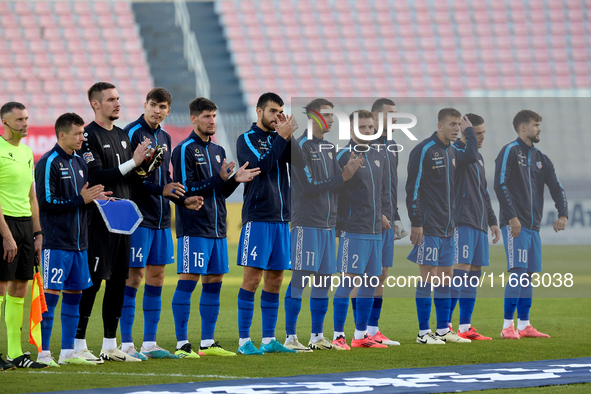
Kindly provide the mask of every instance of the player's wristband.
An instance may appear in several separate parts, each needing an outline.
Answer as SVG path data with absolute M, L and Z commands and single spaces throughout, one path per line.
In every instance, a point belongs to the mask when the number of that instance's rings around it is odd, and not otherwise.
M 131 159 L 126 162 L 120 165 L 119 166 L 118 168 L 122 175 L 124 175 L 124 176 L 133 170 L 136 166 L 136 165 L 133 159 Z
M 39 235 L 44 235 L 44 233 L 41 229 L 41 231 L 37 231 L 33 233 L 33 237 L 35 238 Z

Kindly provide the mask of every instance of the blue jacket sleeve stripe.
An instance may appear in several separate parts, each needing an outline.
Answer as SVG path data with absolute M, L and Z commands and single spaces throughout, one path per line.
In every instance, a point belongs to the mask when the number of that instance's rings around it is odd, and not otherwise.
M 414 192 L 413 197 L 413 201 L 417 199 L 418 195 L 418 191 L 419 189 L 422 171 L 422 168 L 425 154 L 428 149 L 436 143 L 433 141 L 431 141 L 425 145 L 422 150 L 420 159 L 419 164 L 419 168 L 418 175 L 416 180 Z
M 139 122 L 138 124 L 129 130 L 128 135 L 131 143 L 133 135 L 138 129 L 142 127 L 142 126 Z
M 58 156 L 58 152 L 53 152 L 48 158 L 46 162 L 45 171 L 45 196 L 47 203 L 51 203 L 50 179 L 52 160 L 53 162 L 54 158 Z
M 512 147 L 518 145 L 518 142 L 513 142 L 506 147 L 503 159 L 500 177 L 500 182 L 502 185 L 505 181 L 506 165 L 510 151 Z
M 255 133 L 252 131 L 250 132 L 249 132 L 244 135 L 244 139 L 246 143 L 250 150 L 254 153 L 257 158 L 257 159 L 261 159 L 261 155 L 258 151 L 252 144 L 249 137 L 250 134 Z
M 458 148 L 455 144 L 452 143 L 451 146 L 455 148 L 457 150 L 463 152 L 465 152 L 465 149 Z
M 313 183 L 312 181 L 312 177 L 308 168 L 308 166 L 304 167 L 304 169 L 307 179 L 309 183 Z
M 190 139 L 184 143 L 181 148 L 181 164 L 182 180 L 181 178 L 182 184 L 186 187 L 184 188 L 188 188 L 187 183 L 186 168 L 185 153 L 187 145 L 188 145 L 193 141 Z
M 305 142 L 309 140 L 307 139 L 309 138 L 305 137 L 304 138 L 303 137 L 301 141 L 300 139 L 299 146 L 302 147 Z

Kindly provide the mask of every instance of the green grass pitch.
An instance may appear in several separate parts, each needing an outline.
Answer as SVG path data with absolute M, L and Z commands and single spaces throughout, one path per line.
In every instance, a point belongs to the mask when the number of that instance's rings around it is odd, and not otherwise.
M 588 334 L 590 299 L 582 297 L 590 291 L 579 290 L 575 298 L 537 298 L 535 289 L 531 319 L 536 328 L 551 335 L 552 339 L 523 339 L 518 341 L 500 340 L 499 334 L 502 327 L 503 299 L 488 297 L 478 298 L 472 322 L 482 334 L 493 337 L 493 341 L 480 341 L 469 344 L 450 344 L 443 346 L 423 346 L 415 343 L 418 327 L 413 297 L 385 299 L 380 326 L 385 335 L 401 342 L 401 346 L 384 349 L 354 349 L 350 352 L 318 351 L 311 354 L 286 354 L 245 357 L 203 357 L 197 360 L 152 360 L 140 363 L 109 363 L 94 367 L 65 366 L 37 371 L 19 370 L 0 373 L 0 393 L 12 393 L 66 390 L 218 380 L 237 378 L 254 378 L 396 368 L 422 367 L 583 357 L 591 356 L 591 338 Z M 235 265 L 236 245 L 230 247 L 230 273 L 225 277 L 222 289 L 221 308 L 215 337 L 225 349 L 236 351 L 238 345 L 237 320 L 237 294 L 241 283 L 242 269 Z M 575 272 L 574 281 L 587 290 L 591 277 L 579 268 L 587 265 L 590 248 L 586 246 L 544 246 L 543 250 L 545 267 L 562 267 L 562 272 Z M 173 351 L 176 344 L 171 304 L 177 278 L 175 265 L 168 265 L 163 293 L 163 306 L 158 336 L 158 345 Z M 97 356 L 102 345 L 101 289 L 90 322 L 87 337 L 89 347 Z M 395 246 L 395 262 L 390 275 L 417 275 L 417 268 L 405 259 L 411 246 Z M 591 384 L 508 390 L 502 392 L 573 393 L 591 392 Z M 192 298 L 192 313 L 189 325 L 189 341 L 198 346 L 200 339 L 200 319 L 198 310 L 200 291 L 199 285 Z M 298 325 L 299 341 L 307 345 L 310 331 L 309 299 L 304 299 Z M 138 292 L 134 334 L 136 346 L 141 346 L 143 323 L 141 306 L 143 284 Z M 251 334 L 254 341 L 261 342 L 260 288 L 256 295 L 255 312 Z M 51 346 L 52 354 L 57 359 L 61 339 L 60 308 L 58 304 Z M 491 250 L 491 265 L 498 273 L 504 270 L 505 258 L 503 248 L 495 245 Z M 285 338 L 283 305 L 280 306 L 276 337 L 282 342 Z M 30 301 L 27 297 L 22 338 L 25 343 L 28 338 L 28 318 Z M 332 337 L 332 307 L 329 307 L 325 325 L 325 336 Z M 0 324 L 0 351 L 6 352 L 5 324 Z M 346 331 L 349 341 L 354 330 L 350 312 Z M 24 350 L 30 350 L 35 360 L 37 352 L 32 345 L 24 344 Z M 287 271 L 280 298 L 282 301 L 289 279 Z M 453 322 L 457 328 L 458 311 Z M 435 310 L 431 319 L 434 328 Z

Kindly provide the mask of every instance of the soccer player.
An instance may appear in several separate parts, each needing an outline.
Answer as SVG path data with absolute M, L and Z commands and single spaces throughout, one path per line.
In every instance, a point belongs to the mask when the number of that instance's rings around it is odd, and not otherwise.
M 397 176 L 398 163 L 397 146 L 395 141 L 391 140 L 387 140 L 387 131 L 388 113 L 397 113 L 396 104 L 391 99 L 385 98 L 380 98 L 373 103 L 371 111 L 374 115 L 374 126 L 378 127 L 379 117 L 381 115 L 384 127 L 381 137 L 375 142 L 383 145 L 382 150 L 385 156 L 387 167 L 387 171 L 390 178 L 388 184 L 388 188 L 390 192 L 388 207 L 384 211 L 382 227 L 382 273 L 379 277 L 379 282 L 374 294 L 374 300 L 368 325 L 368 333 L 372 341 L 388 345 L 399 345 L 399 342 L 391 340 L 382 334 L 379 329 L 378 324 L 381 313 L 383 301 L 383 286 L 388 274 L 388 269 L 393 266 L 394 250 L 394 241 L 402 238 L 407 234 L 404 230 L 398 213 L 397 200 L 398 174 Z M 355 313 L 356 311 L 356 299 L 357 289 L 354 289 L 352 295 L 352 305 Z M 396 124 L 396 117 L 392 120 Z
M 413 148 L 409 157 L 406 191 L 407 195 L 406 202 L 411 223 L 411 243 L 415 246 L 407 258 L 419 265 L 421 280 L 416 289 L 416 303 L 419 328 L 417 343 L 443 345 L 447 342 L 472 342 L 450 331 L 448 323 L 451 303 L 450 293 L 456 236 L 454 216 L 455 200 L 454 180 L 456 166 L 475 162 L 477 158 L 477 143 L 472 125 L 467 117 L 463 117 L 455 108 L 444 108 L 438 112 L 438 130 Z M 431 312 L 431 292 L 432 282 L 434 287 L 434 299 L 437 318 L 437 334 L 432 333 L 429 326 L 429 320 Z M 465 149 L 461 149 L 452 144 L 457 138 L 461 129 L 467 141 Z
M 185 187 L 177 182 L 173 182 L 170 173 L 171 137 L 160 125 L 170 113 L 172 98 L 169 92 L 162 88 L 154 88 L 147 94 L 143 114 L 135 121 L 127 125 L 124 129 L 128 134 L 132 146 L 136 146 L 147 139 L 164 148 L 164 156 L 161 166 L 144 180 L 142 185 L 133 189 L 132 199 L 138 206 L 144 219 L 131 237 L 130 263 L 129 274 L 126 284 L 121 320 L 122 351 L 131 356 L 145 360 L 149 359 L 180 358 L 158 346 L 156 342 L 157 325 L 160 319 L 162 290 L 165 265 L 175 262 L 171 230 L 171 222 L 170 201 L 181 204 L 189 209 L 199 209 L 202 202 L 202 197 L 183 198 Z M 135 301 L 137 290 L 145 274 L 146 278 L 142 305 L 144 314 L 144 339 L 139 353 L 133 343 L 132 333 L 135 311 Z
M 513 118 L 513 125 L 518 135 L 517 140 L 502 148 L 496 160 L 494 187 L 500 204 L 500 221 L 507 259 L 507 269 L 511 276 L 505 289 L 504 312 L 504 322 L 501 337 L 507 339 L 518 339 L 522 337 L 551 337 L 532 327 L 529 321 L 529 313 L 532 303 L 533 290 L 531 280 L 531 274 L 542 271 L 542 255 L 539 231 L 543 213 L 544 195 L 544 184 L 548 186 L 552 198 L 558 211 L 558 217 L 553 227 L 556 232 L 566 229 L 568 218 L 568 207 L 565 191 L 557 177 L 554 166 L 550 159 L 534 146 L 540 139 L 542 117 L 534 111 L 522 110 Z M 517 332 L 514 328 L 514 316 L 516 308 L 518 317 Z
M 216 133 L 216 120 L 217 106 L 208 99 L 200 97 L 189 103 L 190 116 L 193 127 L 191 134 L 176 146 L 172 155 L 174 179 L 181 182 L 188 196 L 202 195 L 205 207 L 198 212 L 182 207 L 176 207 L 176 232 L 178 240 L 177 253 L 177 270 L 179 277 L 172 304 L 177 340 L 177 349 L 175 354 L 184 358 L 198 358 L 199 354 L 194 351 L 188 339 L 187 330 L 191 307 L 191 296 L 200 278 L 202 279 L 202 289 L 199 307 L 201 318 L 201 335 L 200 354 L 214 356 L 235 356 L 236 354 L 222 348 L 214 339 L 214 333 L 220 306 L 220 293 L 224 274 L 229 273 L 229 267 L 226 234 L 226 198 L 230 196 L 241 182 L 249 182 L 259 174 L 258 168 L 246 169 L 247 162 L 233 175 L 236 162 L 226 162 L 226 151 L 210 139 Z
M 290 141 L 294 130 L 290 117 L 283 114 L 284 101 L 276 94 L 268 92 L 260 96 L 256 105 L 257 120 L 247 132 L 239 136 L 237 143 L 237 155 L 240 167 L 247 163 L 249 168 L 260 168 L 261 174 L 244 187 L 242 215 L 242 227 L 238 250 L 237 264 L 244 267 L 243 279 L 238 297 L 239 353 L 247 355 L 258 355 L 281 352 L 296 353 L 294 349 L 288 349 L 275 339 L 275 330 L 279 305 L 279 293 L 283 278 L 283 271 L 290 268 L 290 242 L 289 227 L 291 202 L 288 167 L 291 157 Z M 254 308 L 254 295 L 264 275 L 264 283 L 261 298 L 261 304 L 263 335 L 261 348 L 258 350 L 250 338 L 250 330 Z
M 479 279 L 481 275 L 481 267 L 489 265 L 489 248 L 487 235 L 489 227 L 493 236 L 493 244 L 497 243 L 501 236 L 496 217 L 492 207 L 486 181 L 483 157 L 478 153 L 477 162 L 468 164 L 458 164 L 455 173 L 455 222 L 457 226 L 457 233 L 453 274 L 453 278 L 462 278 L 452 282 L 451 291 L 451 306 L 449 324 L 451 330 L 451 318 L 459 298 L 460 312 L 458 335 L 463 338 L 474 340 L 491 340 L 491 338 L 481 335 L 471 325 L 471 319 L 474 308 L 478 285 L 478 281 L 472 281 L 474 277 Z M 466 115 L 472 124 L 479 150 L 485 138 L 485 126 L 483 117 L 470 113 Z M 453 143 L 458 149 L 466 149 L 466 137 L 462 134 L 461 139 Z
M 111 192 L 103 193 L 104 187 L 99 184 L 88 188 L 88 169 L 84 160 L 74 152 L 80 150 L 84 141 L 84 120 L 76 113 L 65 113 L 56 119 L 55 128 L 57 144 L 41 158 L 35 169 L 35 182 L 42 228 L 48 229 L 43 241 L 43 283 L 48 312 L 42 314 L 42 350 L 36 362 L 58 367 L 51 355 L 50 343 L 55 311 L 62 289 L 63 299 L 61 310 L 62 337 L 59 364 L 84 365 L 96 365 L 74 352 L 74 342 L 79 316 L 79 305 L 83 290 L 92 285 L 87 259 L 88 237 L 87 217 L 90 203 L 95 199 L 103 199 Z
M 88 262 L 93 285 L 84 290 L 80 303 L 80 315 L 75 342 L 75 350 L 81 357 L 96 363 L 101 363 L 105 360 L 118 361 L 142 361 L 139 359 L 128 355 L 117 348 L 116 339 L 117 328 L 122 309 L 126 281 L 129 269 L 130 236 L 109 232 L 98 209 L 93 207 L 90 215 L 89 232 Z M 86 126 L 84 135 L 86 139 L 80 152 L 88 167 L 90 185 L 103 184 L 106 191 L 111 191 L 113 197 L 131 199 L 131 186 L 141 183 L 141 179 L 133 170 L 144 162 L 151 140 L 145 139 L 133 152 L 127 132 L 113 124 L 119 117 L 120 108 L 119 95 L 115 86 L 106 82 L 96 82 L 88 91 L 88 98 L 95 115 L 95 120 Z M 104 335 L 100 359 L 95 357 L 88 349 L 85 338 L 86 330 L 97 293 L 100 288 L 102 280 L 106 281 L 102 312 Z
M 29 352 L 23 353 L 21 345 L 21 331 L 23 318 L 24 298 L 26 294 L 29 280 L 33 279 L 33 267 L 35 255 L 40 259 L 43 237 L 39 217 L 38 206 L 33 183 L 33 154 L 31 148 L 19 142 L 28 135 L 28 114 L 24 104 L 17 102 L 9 102 L 0 107 L 0 117 L 5 132 L 0 139 L 0 234 L 2 238 L 2 244 L 0 264 L 0 306 L 6 297 L 5 318 L 7 333 L 8 355 L 6 363 L 0 356 L 0 370 L 19 368 L 45 368 L 49 366 L 31 360 Z
M 378 343 L 370 339 L 367 329 L 374 300 L 374 294 L 378 276 L 382 273 L 382 224 L 385 216 L 382 212 L 389 206 L 389 177 L 385 155 L 379 150 L 379 146 L 363 140 L 354 134 L 354 116 L 358 115 L 358 131 L 364 135 L 374 135 L 374 113 L 364 110 L 359 110 L 350 114 L 351 126 L 351 139 L 348 145 L 338 153 L 337 160 L 343 168 L 352 156 L 363 157 L 362 165 L 346 184 L 343 192 L 339 195 L 337 229 L 339 237 L 337 264 L 342 280 L 335 293 L 333 301 L 334 333 L 333 344 L 346 350 L 350 350 L 345 338 L 344 327 L 347 315 L 350 295 L 354 285 L 359 288 L 356 301 L 355 334 L 350 347 L 388 348 L 385 344 Z M 354 279 L 364 279 L 357 283 Z
M 313 138 L 308 140 L 308 130 L 304 131 L 303 135 L 295 141 L 293 148 L 301 149 L 305 164 L 304 168 L 292 167 L 292 200 L 294 205 L 292 215 L 291 245 L 292 277 L 286 292 L 284 301 L 287 339 L 284 346 L 299 352 L 309 352 L 313 350 L 340 349 L 332 344 L 323 334 L 324 319 L 328 308 L 328 285 L 332 274 L 336 273 L 336 252 L 335 231 L 337 212 L 337 191 L 344 186 L 344 182 L 350 179 L 361 165 L 361 158 L 353 159 L 342 170 L 336 158 L 337 154 L 334 145 L 324 139 L 324 134 L 329 132 L 333 123 L 332 113 L 321 113 L 322 123 L 312 123 Z M 296 330 L 298 316 L 301 309 L 302 293 L 305 286 L 304 280 L 310 280 L 314 274 L 310 296 L 310 308 L 312 320 L 312 334 L 307 348 L 298 341 Z M 316 117 L 321 109 L 331 109 L 335 106 L 329 101 L 321 98 L 313 100 L 305 107 L 310 116 Z

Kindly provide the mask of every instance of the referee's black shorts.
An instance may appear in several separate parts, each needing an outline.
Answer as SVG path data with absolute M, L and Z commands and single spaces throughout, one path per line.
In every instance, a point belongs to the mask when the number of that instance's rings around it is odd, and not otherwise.
M 109 232 L 100 214 L 93 210 L 93 214 L 90 225 L 88 229 L 89 244 L 88 251 L 88 259 L 90 275 L 93 280 L 98 279 L 108 280 L 112 277 L 117 279 L 128 278 L 131 242 L 130 235 L 117 234 Z
M 31 217 L 16 217 L 4 216 L 6 222 L 17 245 L 17 253 L 13 261 L 10 263 L 3 259 L 4 253 L 3 242 L 0 242 L 0 281 L 21 280 L 32 280 L 34 273 L 34 262 L 35 252 L 33 232 L 33 225 Z

